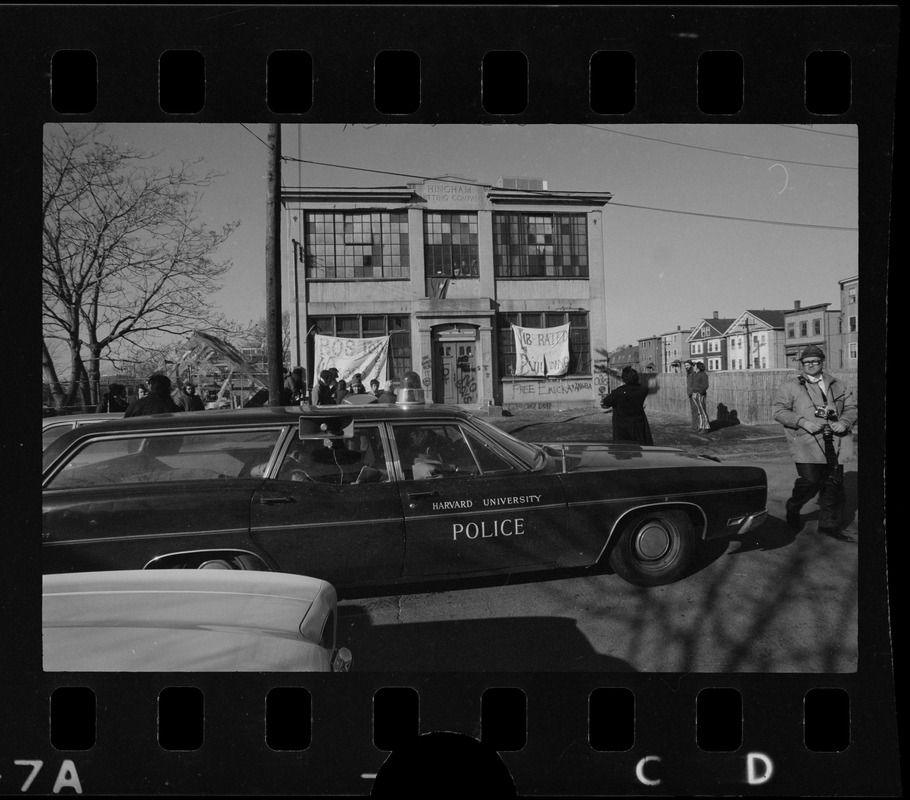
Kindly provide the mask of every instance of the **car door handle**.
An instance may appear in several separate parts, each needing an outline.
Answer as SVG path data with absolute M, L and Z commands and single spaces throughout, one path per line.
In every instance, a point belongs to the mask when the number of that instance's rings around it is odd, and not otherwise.
M 295 503 L 296 499 L 291 495 L 280 493 L 264 493 L 260 495 L 260 503 L 267 505 L 278 504 Z
M 429 497 L 439 496 L 438 491 L 427 491 L 423 492 L 412 492 L 408 494 L 409 499 L 415 499 Z

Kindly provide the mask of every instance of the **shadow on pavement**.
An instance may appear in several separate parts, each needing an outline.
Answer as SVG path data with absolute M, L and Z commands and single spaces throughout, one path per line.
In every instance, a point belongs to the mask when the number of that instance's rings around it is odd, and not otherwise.
M 634 672 L 633 666 L 621 659 L 598 654 L 572 619 L 561 617 L 517 617 L 389 624 L 374 626 L 367 610 L 359 606 L 338 607 L 338 641 L 353 652 L 356 671 L 483 672 L 537 671 L 550 672 L 594 671 L 599 672 Z

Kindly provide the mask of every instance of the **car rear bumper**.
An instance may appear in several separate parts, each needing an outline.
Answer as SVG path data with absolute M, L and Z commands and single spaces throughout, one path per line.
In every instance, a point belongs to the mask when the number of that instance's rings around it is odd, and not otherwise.
M 767 509 L 731 518 L 726 522 L 727 535 L 734 536 L 739 536 L 757 528 L 765 522 L 768 516 Z

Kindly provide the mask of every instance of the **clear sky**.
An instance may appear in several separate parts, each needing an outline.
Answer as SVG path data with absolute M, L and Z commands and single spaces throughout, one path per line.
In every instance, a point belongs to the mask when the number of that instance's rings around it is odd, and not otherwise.
M 490 185 L 502 177 L 542 177 L 553 190 L 611 192 L 614 198 L 603 211 L 608 349 L 694 324 L 717 311 L 722 318 L 734 318 L 746 309 L 781 309 L 826 302 L 839 309 L 839 280 L 858 274 L 858 144 L 856 126 L 718 125 L 383 125 L 283 125 L 282 153 L 287 157 L 402 175 L 285 162 L 282 175 L 284 186 L 402 186 L 418 176 L 460 175 Z M 225 173 L 206 194 L 203 207 L 210 227 L 239 219 L 240 226 L 219 255 L 234 261 L 223 288 L 214 299 L 223 313 L 242 322 L 265 317 L 266 124 L 105 124 L 104 128 L 115 141 L 158 153 L 162 163 L 201 158 L 205 168 Z

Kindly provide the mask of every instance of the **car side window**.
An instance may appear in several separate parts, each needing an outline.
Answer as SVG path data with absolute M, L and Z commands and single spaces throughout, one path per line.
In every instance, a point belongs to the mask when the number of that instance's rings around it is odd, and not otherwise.
M 514 469 L 513 465 L 496 452 L 490 443 L 472 432 L 465 429 L 464 434 L 470 445 L 474 456 L 480 465 L 482 472 L 485 474 L 510 471 Z
M 357 426 L 353 439 L 302 440 L 295 438 L 287 449 L 277 476 L 279 480 L 285 480 L 337 484 L 341 485 L 386 482 L 390 480 L 385 451 L 378 425 Z
M 405 480 L 417 480 L 481 474 L 480 467 L 460 425 L 443 423 L 393 425 L 394 436 Z
M 218 479 L 253 476 L 258 465 L 269 463 L 281 431 L 274 429 L 265 431 L 227 431 L 172 433 L 157 435 L 90 439 L 70 457 L 49 483 L 49 489 L 87 487 L 127 483 Z

